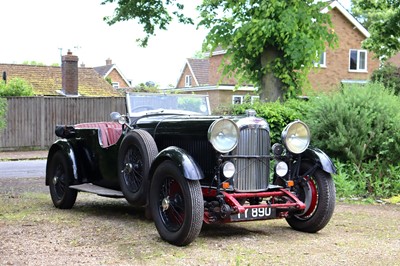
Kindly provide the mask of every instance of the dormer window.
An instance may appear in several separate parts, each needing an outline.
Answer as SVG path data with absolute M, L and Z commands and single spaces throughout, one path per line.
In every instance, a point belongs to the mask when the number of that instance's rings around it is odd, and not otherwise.
M 192 85 L 192 81 L 190 80 L 192 80 L 190 75 L 186 75 L 185 78 L 185 87 L 191 87 Z

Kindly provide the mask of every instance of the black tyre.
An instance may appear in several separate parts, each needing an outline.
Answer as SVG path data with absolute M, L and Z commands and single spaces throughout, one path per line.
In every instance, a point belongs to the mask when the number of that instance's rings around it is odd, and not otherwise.
M 62 151 L 57 151 L 49 161 L 49 166 L 46 179 L 49 181 L 49 187 L 52 200 L 55 207 L 62 209 L 68 209 L 72 208 L 76 200 L 77 196 L 77 191 L 73 189 L 69 188 L 73 180 L 73 176 L 72 167 L 65 156 Z
M 162 239 L 172 244 L 179 246 L 184 246 L 189 244 L 199 235 L 202 225 L 204 210 L 203 198 L 199 181 L 197 180 L 187 180 L 175 164 L 170 161 L 164 161 L 155 171 L 152 181 L 150 191 L 150 203 L 151 213 L 158 231 Z
M 306 208 L 302 213 L 294 215 L 286 219 L 289 225 L 294 229 L 300 231 L 314 233 L 324 228 L 331 218 L 335 207 L 335 187 L 333 179 L 331 175 L 318 168 L 313 174 L 305 177 L 300 183 L 296 185 L 296 191 L 300 200 L 306 204 Z M 308 163 L 301 164 L 300 174 L 305 174 L 307 170 L 311 169 L 312 165 Z
M 123 194 L 127 201 L 132 204 L 138 206 L 146 204 L 146 195 L 149 187 L 148 174 L 152 163 L 158 152 L 155 141 L 149 133 L 143 130 L 133 130 L 126 135 L 121 144 L 118 156 L 118 169 L 119 183 Z

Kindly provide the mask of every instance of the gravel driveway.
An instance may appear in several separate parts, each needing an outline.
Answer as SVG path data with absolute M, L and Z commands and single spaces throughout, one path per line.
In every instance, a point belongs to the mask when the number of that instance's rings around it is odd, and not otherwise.
M 199 237 L 188 247 L 176 247 L 163 242 L 160 238 L 152 221 L 145 220 L 143 210 L 131 207 L 124 200 L 108 199 L 80 192 L 76 205 L 70 210 L 60 210 L 53 207 L 43 178 L 11 179 L 2 178 L 0 182 L 0 265 L 268 265 L 400 265 L 400 205 L 363 205 L 338 203 L 332 220 L 323 230 L 315 234 L 296 232 L 287 225 L 285 220 L 277 220 L 219 225 L 204 225 Z

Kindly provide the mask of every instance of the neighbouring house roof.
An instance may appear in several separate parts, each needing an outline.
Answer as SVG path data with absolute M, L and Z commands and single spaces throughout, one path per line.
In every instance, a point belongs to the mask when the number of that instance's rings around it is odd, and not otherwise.
M 194 79 L 197 86 L 208 85 L 209 83 L 209 68 L 210 62 L 209 64 L 209 59 L 193 59 L 189 58 L 188 60 L 187 58 L 187 64 L 192 74 Z
M 93 67 L 94 70 L 104 78 L 108 77 L 109 74 L 114 70 L 118 73 L 125 83 L 129 86 L 130 83 L 115 64 L 107 64 L 107 65 L 95 67 Z
M 61 67 L 53 66 L 40 66 L 34 65 L 12 64 L 0 64 L 0 73 L 7 72 L 7 80 L 10 80 L 14 78 L 20 78 L 31 84 L 35 95 L 54 96 L 58 96 L 60 95 L 58 91 L 62 90 L 62 80 Z M 119 93 L 106 81 L 92 68 L 79 67 L 78 70 L 78 91 L 80 96 L 119 96 Z

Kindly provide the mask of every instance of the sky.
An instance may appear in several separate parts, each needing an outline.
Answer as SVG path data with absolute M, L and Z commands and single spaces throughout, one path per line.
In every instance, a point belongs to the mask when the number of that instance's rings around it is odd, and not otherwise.
M 151 37 L 146 48 L 139 47 L 135 40 L 144 36 L 141 26 L 134 21 L 126 21 L 110 26 L 103 21 L 103 17 L 112 15 L 115 8 L 114 4 L 101 5 L 102 0 L 0 0 L 0 63 L 10 63 L 21 64 L 27 61 L 34 61 L 50 65 L 61 62 L 61 55 L 65 55 L 69 49 L 79 57 L 79 65 L 84 63 L 86 67 L 93 67 L 105 65 L 106 59 L 110 58 L 127 79 L 132 81 L 133 85 L 153 81 L 161 87 L 165 87 L 171 84 L 175 85 L 185 63 L 186 58 L 193 57 L 195 53 L 201 50 L 202 41 L 206 35 L 206 29 L 196 29 L 196 26 L 174 23 L 169 26 L 167 31 L 157 31 L 155 37 Z M 193 10 L 193 15 L 196 16 L 194 9 L 200 0 L 186 0 L 185 7 L 188 11 Z M 343 7 L 350 8 L 349 0 L 341 0 Z

